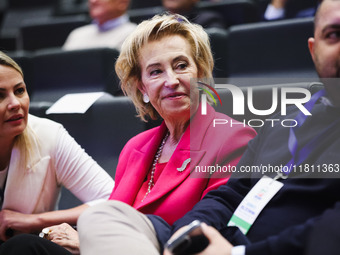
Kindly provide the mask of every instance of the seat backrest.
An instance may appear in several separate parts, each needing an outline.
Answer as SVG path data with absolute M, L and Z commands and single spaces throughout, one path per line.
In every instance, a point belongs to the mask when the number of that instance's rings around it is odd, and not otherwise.
M 164 8 L 161 6 L 156 6 L 152 7 L 140 8 L 129 9 L 128 12 L 131 22 L 138 24 L 143 21 L 149 19 L 153 17 L 154 15 L 159 14 L 164 12 Z
M 312 59 L 309 53 L 307 41 L 309 37 L 313 36 L 313 18 L 296 19 L 257 23 L 234 26 L 230 28 L 226 54 L 228 62 L 226 68 L 229 78 L 246 77 L 278 77 L 282 78 L 286 77 L 315 78 L 317 77 Z
M 89 13 L 88 0 L 57 0 L 57 2 L 54 9 L 54 12 L 53 12 L 55 16 L 69 16 L 82 14 L 85 15 L 89 15 Z
M 199 10 L 203 10 L 216 12 L 220 14 L 224 19 L 226 27 L 238 24 L 241 24 L 259 21 L 259 11 L 256 4 L 250 0 L 229 0 L 225 1 L 219 1 L 215 2 L 211 1 L 199 1 L 196 6 Z M 144 20 L 152 17 L 156 14 L 159 14 L 165 11 L 162 5 L 156 6 L 149 5 L 148 7 L 133 8 L 128 11 L 131 21 L 138 23 Z
M 101 97 L 83 114 L 50 114 L 46 115 L 46 110 L 53 104 L 44 102 L 32 102 L 30 106 L 30 113 L 37 116 L 51 119 L 62 124 L 69 133 L 85 150 L 105 170 L 114 178 L 119 155 L 125 144 L 134 136 L 142 132 L 159 124 L 157 121 L 151 121 L 148 123 L 142 122 L 136 115 L 136 111 L 134 105 L 128 97 L 115 97 L 107 93 Z M 81 202 L 67 190 L 62 188 L 62 196 L 59 205 L 60 210 L 73 207 L 79 205 Z
M 128 97 L 115 97 L 107 93 L 100 98 L 83 114 L 48 114 L 46 117 L 62 124 L 66 129 L 85 150 L 90 155 L 114 178 L 114 174 L 118 157 L 122 149 L 128 140 L 139 133 L 146 130 L 146 124 L 136 117 L 136 111 L 134 105 Z
M 68 51 L 58 50 L 40 51 L 33 55 L 32 63 L 33 83 L 33 92 L 31 97 L 31 101 L 47 101 L 54 102 L 62 96 L 68 93 L 77 93 L 86 92 L 103 91 L 115 94 L 120 92 L 119 82 L 114 69 L 114 65 L 119 53 L 117 50 L 109 48 L 96 48 L 90 49 Z
M 10 8 L 20 8 L 35 7 L 39 7 L 43 6 L 50 5 L 50 6 L 56 4 L 57 0 L 29 0 L 31 1 L 23 0 L 7 0 L 8 6 Z
M 228 57 L 226 51 L 226 46 L 228 42 L 228 30 L 219 28 L 209 28 L 205 30 L 208 34 L 210 39 L 211 47 L 212 52 L 214 60 L 214 64 L 213 77 L 218 78 L 223 78 L 227 77 L 226 67 L 227 65 L 227 59 Z
M 134 106 L 128 97 L 115 97 L 109 94 L 106 94 L 100 98 L 89 108 L 85 114 L 52 114 L 46 115 L 45 111 L 51 104 L 33 102 L 30 107 L 30 113 L 51 119 L 62 124 L 70 134 L 85 150 L 95 160 L 114 178 L 119 155 L 122 149 L 129 139 L 141 132 L 146 130 L 146 124 L 136 117 L 136 111 Z M 73 207 L 79 205 L 80 201 L 67 190 L 63 188 L 61 198 L 59 204 L 59 209 L 64 209 Z
M 259 10 L 257 5 L 254 1 L 250 0 L 229 0 L 227 1 L 202 1 L 198 2 L 198 8 L 202 10 L 209 10 L 220 13 L 223 17 L 227 28 L 234 25 L 241 24 L 256 22 L 260 21 Z
M 21 25 L 28 20 L 36 20 L 37 22 L 44 23 L 52 17 L 53 11 L 54 0 L 47 1 L 39 0 L 30 1 L 22 0 L 12 0 L 8 2 L 8 6 L 4 12 L 3 17 L 2 24 L 0 28 L 0 47 L 4 50 L 8 50 L 13 51 L 17 49 L 16 44 L 16 38 L 18 37 L 19 31 Z
M 135 0 L 131 0 L 129 8 L 132 9 L 148 8 L 149 7 L 161 6 L 162 4 L 162 0 L 151 0 L 145 1 Z
M 87 16 L 83 15 L 76 16 L 66 17 L 61 17 L 55 18 L 43 23 L 38 22 L 34 21 L 24 23 L 20 28 L 19 36 L 17 38 L 17 48 L 20 50 L 26 50 L 33 51 L 42 49 L 47 48 L 62 47 L 66 39 L 72 30 L 78 27 L 83 26 L 89 23 L 90 21 Z

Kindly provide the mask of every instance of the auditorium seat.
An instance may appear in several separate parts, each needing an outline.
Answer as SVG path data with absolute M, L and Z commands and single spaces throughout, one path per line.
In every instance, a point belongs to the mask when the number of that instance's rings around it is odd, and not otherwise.
M 226 45 L 228 42 L 228 30 L 219 28 L 209 28 L 205 30 L 208 34 L 210 39 L 211 47 L 212 52 L 215 64 L 214 67 L 213 73 L 213 77 L 218 78 L 222 78 L 227 77 L 226 67 L 227 63 L 227 59 L 228 57 L 226 53 Z
M 149 7 L 161 6 L 162 4 L 162 0 L 150 0 L 146 1 L 134 0 L 130 0 L 130 4 L 129 8 L 132 9 L 148 8 Z
M 226 27 L 228 27 L 239 24 L 243 24 L 255 22 L 261 21 L 260 20 L 259 12 L 257 4 L 253 0 L 225 0 L 223 1 L 200 1 L 198 4 L 198 8 L 202 10 L 209 10 L 219 12 L 224 17 L 225 21 Z
M 118 157 L 123 147 L 130 138 L 145 130 L 145 123 L 136 117 L 136 111 L 134 106 L 128 97 L 115 97 L 107 93 L 101 97 L 83 114 L 49 114 L 45 116 L 48 118 L 54 120 L 62 124 L 75 139 L 104 169 L 108 171 L 110 175 L 114 177 L 114 172 Z
M 148 129 L 159 125 L 160 121 L 151 121 L 148 123 L 142 122 L 136 115 L 136 111 L 134 105 L 128 97 L 115 97 L 110 94 L 106 93 L 101 97 L 83 114 L 69 114 L 65 113 L 57 114 L 50 114 L 46 115 L 46 110 L 53 104 L 44 102 L 33 102 L 30 106 L 30 113 L 40 117 L 48 118 L 62 124 L 70 134 L 85 150 L 95 160 L 114 178 L 119 155 L 122 149 L 129 139 L 138 134 Z M 80 201 L 67 190 L 63 188 L 59 208 L 64 209 L 79 205 Z
M 256 4 L 250 0 L 224 0 L 216 2 L 210 1 L 199 1 L 197 4 L 198 9 L 214 11 L 220 13 L 225 20 L 225 26 L 227 27 L 238 24 L 241 24 L 259 21 L 259 11 Z M 133 8 L 128 11 L 131 21 L 138 23 L 144 20 L 152 17 L 156 14 L 160 14 L 166 10 L 161 6 L 152 6 L 144 8 Z
M 131 22 L 138 24 L 145 20 L 152 18 L 154 15 L 163 13 L 164 12 L 164 8 L 161 6 L 155 6 L 151 7 L 141 8 L 129 9 L 127 12 L 129 16 Z
M 57 2 L 54 9 L 54 12 L 53 12 L 55 16 L 65 16 L 80 15 L 78 14 L 85 15 L 89 15 L 88 2 L 88 0 L 57 0 Z
M 276 77 L 282 79 L 287 78 L 308 79 L 308 81 L 314 81 L 317 77 L 311 57 L 308 50 L 308 45 L 307 41 L 309 37 L 313 36 L 313 18 L 302 18 L 268 22 L 263 22 L 234 26 L 229 29 L 229 36 L 225 54 L 228 63 L 225 69 L 228 74 L 229 82 L 233 83 L 235 79 L 242 77 L 254 78 L 255 77 Z
M 7 1 L 3 1 L 5 0 L 1 1 L 0 2 L 0 28 L 2 25 L 3 17 L 5 12 L 7 8 Z
M 31 68 L 33 80 L 31 101 L 41 101 L 54 102 L 64 95 L 70 93 L 93 92 L 105 91 L 114 95 L 120 93 L 120 89 L 118 79 L 114 70 L 115 61 L 119 54 L 117 50 L 109 48 L 95 48 L 93 49 L 88 49 L 69 51 L 64 51 L 59 49 L 38 51 L 33 55 Z
M 85 114 L 51 114 L 44 116 L 62 124 L 66 129 L 85 150 L 90 155 L 114 178 L 117 163 L 119 155 L 123 147 L 129 139 L 146 129 L 146 124 L 136 117 L 136 111 L 134 106 L 128 97 L 115 97 L 107 93 L 100 98 L 89 108 Z M 60 204 L 61 209 L 77 205 L 80 202 L 70 193 L 64 189 Z M 30 110 L 33 114 L 32 108 L 40 110 L 40 116 L 44 117 L 41 110 L 49 105 L 40 105 L 34 104 Z
M 0 46 L 2 50 L 13 51 L 17 49 L 16 44 L 16 39 L 19 33 L 19 27 L 23 24 L 28 20 L 36 20 L 41 23 L 45 22 L 50 19 L 53 14 L 53 10 L 54 6 L 56 0 L 29 0 L 31 1 L 23 0 L 11 0 L 7 2 L 7 7 L 4 13 L 2 24 L 0 31 Z
M 88 16 L 84 15 L 76 15 L 78 16 L 57 17 L 47 21 L 43 23 L 35 21 L 27 22 L 20 27 L 19 35 L 17 38 L 17 46 L 18 50 L 22 50 L 33 51 L 48 48 L 61 48 L 66 40 L 71 31 L 78 27 L 86 25 L 90 23 Z

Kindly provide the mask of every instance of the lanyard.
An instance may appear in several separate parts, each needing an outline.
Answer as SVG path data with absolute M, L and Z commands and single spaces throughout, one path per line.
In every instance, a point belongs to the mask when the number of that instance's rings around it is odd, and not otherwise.
M 314 138 L 309 142 L 302 148 L 298 151 L 298 142 L 295 133 L 295 131 L 303 125 L 307 118 L 308 117 L 301 112 L 299 112 L 295 119 L 298 123 L 296 127 L 291 127 L 290 130 L 288 142 L 288 147 L 290 152 L 292 156 L 291 160 L 285 165 L 289 167 L 284 168 L 287 170 L 282 172 L 285 174 L 284 178 L 287 178 L 289 174 L 293 168 L 290 166 L 299 165 L 304 161 L 305 161 L 317 144 L 319 144 L 327 134 L 333 131 L 337 126 L 340 121 L 340 118 L 334 122 L 328 127 L 323 130 L 319 135 Z M 305 108 L 309 111 L 313 108 L 318 99 L 326 94 L 325 89 L 319 91 L 313 95 L 310 101 L 305 104 Z
M 340 121 L 340 119 L 334 122 L 309 142 L 302 148 L 298 151 L 298 142 L 295 133 L 296 130 L 301 127 L 308 117 L 301 112 L 294 118 L 298 122 L 297 126 L 290 128 L 288 143 L 289 150 L 293 158 L 288 162 L 287 167 L 282 169 L 283 172 L 278 172 L 274 179 L 268 178 L 267 176 L 263 176 L 248 193 L 234 212 L 228 223 L 228 226 L 237 226 L 245 236 L 258 216 L 265 207 L 283 186 L 283 182 L 275 181 L 280 178 L 284 179 L 287 178 L 292 169 L 289 165 L 300 164 L 310 155 L 311 150 L 326 136 L 329 131 L 335 128 Z M 309 102 L 305 103 L 305 108 L 309 111 L 312 109 L 319 98 L 325 95 L 325 91 L 321 90 L 314 94 Z M 287 171 L 283 171 L 283 169 L 288 169 Z

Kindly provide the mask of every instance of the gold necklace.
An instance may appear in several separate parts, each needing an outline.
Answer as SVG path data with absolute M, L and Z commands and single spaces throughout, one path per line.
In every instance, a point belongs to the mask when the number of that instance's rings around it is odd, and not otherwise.
M 150 179 L 148 183 L 148 189 L 144 197 L 141 202 L 143 202 L 147 196 L 151 191 L 151 190 L 154 185 L 154 177 L 156 165 L 158 164 L 158 161 L 161 155 L 165 144 L 169 135 L 169 131 L 168 131 L 162 141 L 162 142 L 159 147 L 154 159 L 151 171 L 151 175 Z

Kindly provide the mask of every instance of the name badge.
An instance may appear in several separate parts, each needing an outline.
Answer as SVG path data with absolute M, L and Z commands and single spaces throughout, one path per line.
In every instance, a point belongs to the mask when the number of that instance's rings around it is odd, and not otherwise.
M 239 205 L 232 216 L 229 222 L 228 221 L 228 226 L 237 226 L 245 236 L 260 213 L 267 204 L 283 186 L 284 184 L 264 175 L 248 193 Z

